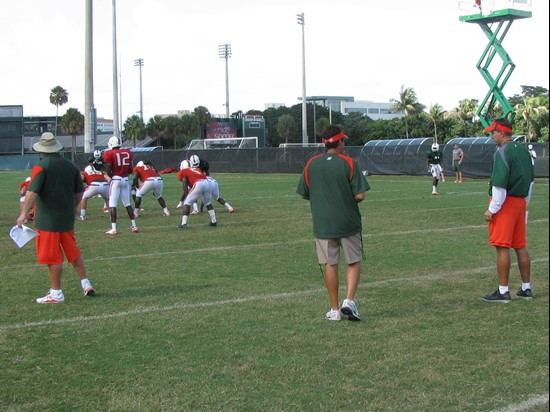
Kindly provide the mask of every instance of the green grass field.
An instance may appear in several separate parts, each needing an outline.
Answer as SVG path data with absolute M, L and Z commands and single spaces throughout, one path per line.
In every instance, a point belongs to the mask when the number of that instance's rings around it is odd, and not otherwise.
M 535 299 L 505 305 L 485 303 L 481 297 L 496 290 L 495 250 L 487 244 L 487 229 L 482 217 L 487 205 L 487 180 L 467 180 L 464 184 L 440 183 L 440 196 L 431 196 L 431 177 L 369 176 L 371 188 L 362 204 L 365 256 L 357 302 L 364 321 L 332 323 L 323 319 L 329 302 L 316 258 L 308 203 L 294 193 L 299 175 L 217 174 L 221 193 L 236 209 L 233 215 L 217 204 L 219 227 L 209 227 L 207 214 L 191 216 L 188 230 L 177 229 L 181 214 L 174 208 L 181 190 L 175 175 L 165 175 L 165 198 L 174 215 L 165 218 L 152 196 L 145 197 L 138 223 L 141 233 L 131 234 L 128 217 L 119 210 L 119 235 L 110 239 L 103 232 L 111 227 L 98 199 L 89 202 L 87 222 L 76 221 L 76 235 L 98 296 L 83 297 L 75 273 L 66 265 L 64 276 L 65 304 L 40 306 L 33 301 L 48 291 L 47 269 L 36 264 L 34 243 L 18 250 L 7 235 L 18 214 L 18 184 L 27 176 L 21 172 L 4 172 L 0 174 L 0 222 L 3 235 L 0 241 L 0 409 L 8 411 L 54 410 L 317 411 L 439 411 L 548 410 L 548 257 L 548 179 L 537 180 L 529 214 L 528 235 Z M 514 255 L 510 286 L 514 294 L 520 283 Z

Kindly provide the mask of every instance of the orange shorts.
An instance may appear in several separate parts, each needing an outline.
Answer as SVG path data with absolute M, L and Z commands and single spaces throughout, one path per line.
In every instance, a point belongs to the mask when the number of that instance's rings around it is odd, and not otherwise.
M 504 203 L 499 211 L 493 215 L 492 221 L 489 222 L 489 242 L 491 246 L 519 249 L 526 247 L 526 224 L 525 220 L 526 206 L 526 199 L 522 197 L 511 196 L 507 196 Z
M 74 231 L 64 232 L 50 232 L 38 230 L 37 231 L 39 235 L 36 236 L 37 260 L 38 264 L 49 264 L 53 265 L 62 264 L 64 260 L 63 251 L 67 259 L 68 262 L 73 262 L 81 256 L 81 252 L 76 243 Z

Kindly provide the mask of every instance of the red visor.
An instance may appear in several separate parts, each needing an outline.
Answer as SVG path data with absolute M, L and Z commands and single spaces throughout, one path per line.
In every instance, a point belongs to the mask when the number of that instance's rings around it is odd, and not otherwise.
M 510 133 L 512 132 L 512 129 L 496 122 L 493 122 L 490 126 L 484 129 L 485 132 L 491 132 L 495 130 L 503 132 Z
M 342 139 L 347 139 L 348 137 L 342 131 L 337 134 L 333 136 L 328 139 L 323 139 L 323 141 L 325 144 L 334 142 L 338 141 Z

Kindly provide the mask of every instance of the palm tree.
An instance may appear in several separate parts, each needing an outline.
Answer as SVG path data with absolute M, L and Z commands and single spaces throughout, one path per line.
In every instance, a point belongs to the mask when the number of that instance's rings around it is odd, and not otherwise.
M 158 145 L 158 140 L 163 137 L 163 119 L 160 115 L 156 115 L 151 118 L 146 126 L 146 132 L 148 136 L 155 138 L 155 145 Z
M 527 123 L 528 127 L 528 141 L 531 141 L 535 136 L 535 118 L 543 114 L 548 113 L 548 109 L 543 103 L 541 97 L 525 97 L 522 104 L 518 104 L 514 107 L 518 114 L 522 116 Z
M 135 148 L 135 139 L 142 140 L 146 135 L 145 124 L 138 115 L 134 115 L 128 118 L 127 118 L 124 124 L 124 135 L 132 139 L 132 144 Z
M 66 112 L 61 119 L 61 130 L 66 133 L 72 136 L 72 152 L 71 156 L 73 161 L 76 153 L 76 136 L 83 133 L 84 129 L 84 124 L 85 120 L 84 115 L 80 113 L 78 109 L 74 108 L 69 108 Z
M 202 106 L 199 106 L 194 109 L 194 114 L 197 118 L 199 122 L 201 133 L 201 138 L 206 138 L 206 129 L 208 125 L 211 121 L 211 115 L 209 111 L 206 107 Z
M 56 106 L 56 113 L 55 132 L 55 136 L 57 136 L 57 131 L 58 111 L 58 107 L 68 102 L 68 92 L 60 86 L 57 86 L 50 90 L 50 103 Z
M 407 117 L 415 115 L 422 112 L 425 106 L 419 103 L 415 92 L 413 88 L 406 88 L 402 84 L 399 95 L 399 99 L 391 99 L 390 101 L 394 103 L 391 110 L 398 112 L 403 112 L 405 115 L 404 119 L 405 125 L 406 137 L 409 138 L 409 127 Z
M 280 136 L 285 138 L 285 143 L 288 144 L 288 141 L 295 127 L 295 123 L 294 118 L 290 115 L 286 114 L 281 116 L 280 116 L 277 122 L 277 131 Z
M 447 112 L 446 117 L 457 119 L 462 122 L 464 134 L 463 137 L 467 137 L 467 128 L 468 122 L 472 120 L 476 116 L 479 105 L 477 99 L 465 99 L 459 102 L 459 107 L 450 112 Z
M 182 116 L 179 120 L 179 132 L 182 134 L 184 141 L 188 141 L 193 138 L 195 138 L 199 133 L 199 127 L 200 129 L 199 121 L 196 116 L 188 114 Z
M 438 131 L 437 127 L 439 123 L 441 123 L 444 119 L 445 113 L 446 113 L 443 108 L 440 104 L 437 103 L 431 106 L 428 115 L 434 126 L 434 143 L 438 143 Z

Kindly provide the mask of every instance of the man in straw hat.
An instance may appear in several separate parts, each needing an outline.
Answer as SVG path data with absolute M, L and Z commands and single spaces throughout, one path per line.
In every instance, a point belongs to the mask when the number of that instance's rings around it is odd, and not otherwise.
M 51 288 L 46 296 L 36 299 L 36 303 L 64 303 L 64 295 L 61 288 L 64 254 L 72 265 L 80 279 L 83 292 L 85 296 L 92 296 L 95 292 L 89 280 L 81 252 L 77 246 L 74 234 L 75 210 L 82 197 L 84 189 L 79 170 L 69 161 L 64 159 L 59 152 L 63 147 L 50 132 L 42 133 L 40 141 L 34 144 L 32 148 L 40 154 L 40 160 L 33 168 L 31 174 L 31 181 L 27 192 L 23 209 L 17 220 L 17 224 L 20 228 L 25 221 L 27 215 L 23 211 L 35 206 L 35 228 L 39 234 L 36 238 L 37 259 L 38 263 L 47 265 L 49 274 Z

